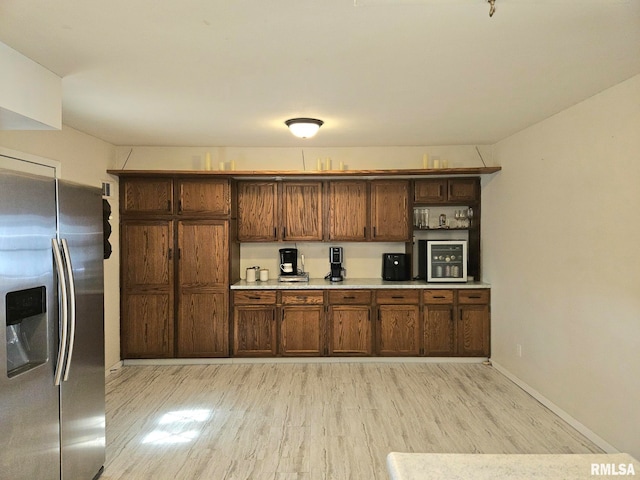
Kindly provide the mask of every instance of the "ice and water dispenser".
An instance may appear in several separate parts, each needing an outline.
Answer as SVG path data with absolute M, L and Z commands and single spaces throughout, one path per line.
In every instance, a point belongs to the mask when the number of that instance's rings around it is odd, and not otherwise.
M 6 293 L 6 328 L 7 376 L 10 378 L 36 367 L 46 362 L 48 357 L 47 340 L 46 288 L 43 286 Z

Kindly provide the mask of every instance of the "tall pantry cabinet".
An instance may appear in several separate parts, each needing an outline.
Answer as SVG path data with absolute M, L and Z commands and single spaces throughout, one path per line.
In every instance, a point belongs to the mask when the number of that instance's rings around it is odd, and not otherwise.
M 121 252 L 121 345 L 123 358 L 220 357 L 229 355 L 229 284 L 238 279 L 239 259 L 237 244 L 232 238 L 235 218 L 231 206 L 231 185 L 228 180 L 182 176 L 120 176 Z

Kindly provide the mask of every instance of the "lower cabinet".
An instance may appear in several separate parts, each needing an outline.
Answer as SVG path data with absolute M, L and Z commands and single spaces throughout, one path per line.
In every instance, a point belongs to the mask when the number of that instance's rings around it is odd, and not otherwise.
M 475 290 L 458 289 L 460 290 L 425 290 L 423 296 L 424 305 L 423 326 L 424 356 L 465 356 L 469 357 L 490 355 L 489 301 L 490 293 L 489 289 Z
M 423 340 L 424 346 L 424 355 L 429 356 L 452 356 L 456 354 L 456 345 L 454 294 L 454 290 L 441 290 L 425 290 L 423 294 L 424 310 Z
M 238 291 L 234 293 L 233 324 L 233 356 L 274 356 L 276 352 L 276 298 L 275 291 Z
M 281 293 L 280 344 L 280 353 L 284 356 L 320 356 L 326 353 L 324 334 L 325 326 L 324 295 L 322 291 L 309 291 L 297 292 L 290 291 Z
M 264 357 L 271 356 L 417 356 L 450 357 L 454 356 L 487 357 L 490 353 L 490 289 L 453 289 L 393 289 L 265 290 L 233 290 L 232 355 Z M 160 349 L 163 342 L 160 338 L 152 339 Z
M 420 352 L 420 321 L 419 290 L 399 290 L 380 290 L 376 292 L 376 301 L 378 312 L 377 353 L 381 355 L 392 356 L 417 356 Z
M 328 336 L 328 354 L 335 356 L 367 356 L 372 354 L 371 302 L 371 290 L 333 290 L 328 292 L 328 317 L 329 321 Z
M 490 325 L 489 298 L 490 294 L 489 290 L 460 290 L 458 293 L 457 324 L 457 354 L 463 356 L 489 356 L 490 352 Z

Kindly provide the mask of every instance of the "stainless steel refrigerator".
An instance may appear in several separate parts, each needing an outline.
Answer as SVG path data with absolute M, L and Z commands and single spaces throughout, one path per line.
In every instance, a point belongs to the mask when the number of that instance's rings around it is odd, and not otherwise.
M 49 177 L 0 169 L 0 478 L 15 480 L 91 480 L 101 475 L 105 459 L 105 399 L 102 199 L 100 189 L 66 183 Z

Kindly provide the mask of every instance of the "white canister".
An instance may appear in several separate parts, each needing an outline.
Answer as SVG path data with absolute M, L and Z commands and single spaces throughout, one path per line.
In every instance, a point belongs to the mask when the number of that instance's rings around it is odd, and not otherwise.
M 256 269 L 252 267 L 253 268 L 247 268 L 246 271 L 246 281 L 249 282 L 256 282 Z
M 261 269 L 259 272 L 259 280 L 262 281 L 268 281 L 269 279 L 269 270 L 267 269 Z

